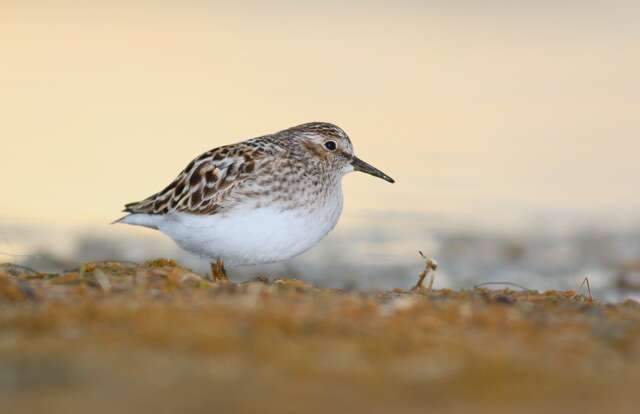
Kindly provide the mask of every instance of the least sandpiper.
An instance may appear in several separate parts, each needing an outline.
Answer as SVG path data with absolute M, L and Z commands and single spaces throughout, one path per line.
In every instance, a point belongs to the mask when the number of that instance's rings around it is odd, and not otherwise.
M 227 279 L 223 263 L 233 266 L 269 263 L 285 260 L 305 252 L 319 242 L 336 224 L 343 208 L 342 177 L 351 171 L 361 171 L 393 183 L 392 178 L 354 155 L 351 141 L 342 129 L 330 123 L 314 122 L 300 125 L 278 132 L 210 150 L 191 161 L 172 183 L 161 191 L 141 201 L 127 204 L 124 211 L 130 213 L 116 222 L 156 229 L 169 236 L 184 250 L 213 261 L 212 272 L 215 279 Z

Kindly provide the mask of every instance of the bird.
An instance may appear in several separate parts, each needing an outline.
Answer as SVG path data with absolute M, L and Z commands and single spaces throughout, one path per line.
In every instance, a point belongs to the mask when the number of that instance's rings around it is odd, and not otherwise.
M 349 136 L 338 126 L 325 122 L 311 122 L 292 127 L 278 132 L 211 149 L 192 160 L 168 186 L 141 201 L 126 204 L 124 210 L 128 214 L 114 222 L 156 229 L 174 240 L 179 247 L 211 262 L 212 278 L 217 281 L 229 281 L 224 264 L 230 267 L 271 263 L 287 260 L 312 248 L 336 226 L 343 209 L 342 176 L 354 171 L 363 172 L 391 183 L 396 182 L 391 177 L 356 156 Z

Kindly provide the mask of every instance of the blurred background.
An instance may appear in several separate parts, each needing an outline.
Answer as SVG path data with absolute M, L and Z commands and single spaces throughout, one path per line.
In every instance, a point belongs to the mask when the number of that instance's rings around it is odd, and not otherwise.
M 171 241 L 153 230 L 111 225 L 126 202 L 139 200 L 163 188 L 193 157 L 209 149 L 309 121 L 330 121 L 350 133 L 358 155 L 398 180 L 395 185 L 354 173 L 343 180 L 347 207 L 335 231 L 317 247 L 290 262 L 257 268 L 231 269 L 232 278 L 245 279 L 262 272 L 306 278 L 325 286 L 376 289 L 411 286 L 423 265 L 418 249 L 441 262 L 436 287 L 469 288 L 480 282 L 509 281 L 534 289 L 576 289 L 586 276 L 603 299 L 633 296 L 640 287 L 640 223 L 638 190 L 640 139 L 640 4 L 635 1 L 456 1 L 340 2 L 336 1 L 141 2 L 3 1 L 0 5 L 0 142 L 3 189 L 0 207 L 0 259 L 44 270 L 61 270 L 87 260 L 113 259 L 139 261 L 158 256 L 174 258 L 202 272 L 208 265 L 177 250 Z

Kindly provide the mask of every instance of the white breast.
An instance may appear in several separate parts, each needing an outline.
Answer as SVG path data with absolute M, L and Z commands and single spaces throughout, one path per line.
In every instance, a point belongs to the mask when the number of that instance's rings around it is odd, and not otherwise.
M 235 208 L 229 213 L 202 216 L 185 213 L 172 213 L 163 217 L 156 225 L 158 229 L 176 241 L 179 246 L 192 253 L 211 260 L 222 259 L 230 266 L 269 263 L 288 259 L 304 252 L 319 242 L 326 234 L 334 228 L 342 212 L 343 200 L 341 189 L 338 185 L 332 197 L 324 198 L 317 203 L 303 208 L 284 210 L 278 206 L 267 205 L 259 208 Z

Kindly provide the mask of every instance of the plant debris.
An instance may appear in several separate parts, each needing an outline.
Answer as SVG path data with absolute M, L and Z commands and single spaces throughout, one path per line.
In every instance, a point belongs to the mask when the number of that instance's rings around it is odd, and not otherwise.
M 618 304 L 607 304 L 575 292 L 475 288 L 467 290 L 433 289 L 433 283 L 410 292 L 403 290 L 363 292 L 320 288 L 304 281 L 282 277 L 262 278 L 242 283 L 217 283 L 172 262 L 160 259 L 139 265 L 115 262 L 94 262 L 61 274 L 43 274 L 24 269 L 0 270 L 0 412 L 27 413 L 46 411 L 52 413 L 83 412 L 99 413 L 128 412 L 299 412 L 320 413 L 340 411 L 376 413 L 392 412 L 495 413 L 635 412 L 640 402 L 636 384 L 640 382 L 640 303 L 631 300 Z M 437 266 L 427 264 L 417 287 Z
M 428 287 L 427 286 L 426 291 L 432 291 L 435 278 L 435 272 L 438 267 L 438 263 L 432 258 L 428 258 L 424 255 L 422 251 L 419 251 L 420 256 L 425 260 L 425 269 L 419 274 L 418 281 L 411 291 L 424 291 L 425 289 L 423 285 L 423 282 L 427 275 L 430 275 L 430 279 Z

